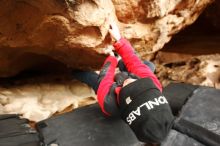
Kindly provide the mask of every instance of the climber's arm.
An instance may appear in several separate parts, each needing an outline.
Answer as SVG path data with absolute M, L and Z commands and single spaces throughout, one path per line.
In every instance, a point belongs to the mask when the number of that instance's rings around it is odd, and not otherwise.
M 113 45 L 117 53 L 121 56 L 124 63 L 129 72 L 130 72 L 142 78 L 146 78 L 147 77 L 151 78 L 156 86 L 162 91 L 162 87 L 159 81 L 152 71 L 151 71 L 149 67 L 143 63 L 142 62 L 135 53 L 134 50 L 129 42 L 125 39 L 121 37 L 120 32 L 116 24 L 114 22 L 110 24 L 109 34 L 110 33 L 112 38 L 115 39 L 116 43 Z
M 106 98 L 109 94 L 111 88 L 112 88 L 114 81 L 114 77 L 115 69 L 117 65 L 117 59 L 113 56 L 109 56 L 105 61 L 101 70 L 100 73 L 98 80 L 99 85 L 97 93 L 98 102 L 100 106 L 102 111 L 107 115 L 109 116 L 113 113 L 109 113 L 104 106 L 105 106 Z

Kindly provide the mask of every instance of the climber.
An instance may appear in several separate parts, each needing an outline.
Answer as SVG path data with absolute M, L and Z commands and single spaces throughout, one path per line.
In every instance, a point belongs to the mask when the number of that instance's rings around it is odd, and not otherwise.
M 120 117 L 128 124 L 135 134 L 138 139 L 143 142 L 157 144 L 162 142 L 165 138 L 172 126 L 174 119 L 169 105 L 166 99 L 162 94 L 162 87 L 159 81 L 153 72 L 155 68 L 152 63 L 148 62 L 143 62 L 138 58 L 129 42 L 125 39 L 121 37 L 118 27 L 115 23 L 111 23 L 110 26 L 109 32 L 111 36 L 115 41 L 113 45 L 116 52 L 121 56 L 122 60 L 118 61 L 114 54 L 111 50 L 107 49 L 106 50 L 110 55 L 106 59 L 99 74 L 92 72 L 74 71 L 73 76 L 77 79 L 87 84 L 92 87 L 97 94 L 97 99 L 102 111 L 106 116 L 113 117 Z M 121 72 L 120 72 L 115 75 L 115 70 L 118 65 Z

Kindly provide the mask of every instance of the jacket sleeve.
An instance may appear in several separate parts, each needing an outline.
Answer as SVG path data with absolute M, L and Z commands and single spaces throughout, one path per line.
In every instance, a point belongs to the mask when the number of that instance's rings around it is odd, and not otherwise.
M 109 116 L 111 114 L 106 111 L 104 106 L 105 98 L 108 94 L 110 90 L 110 89 L 114 82 L 114 78 L 115 68 L 117 67 L 117 63 L 118 63 L 116 58 L 112 56 L 109 56 L 105 61 L 101 70 L 100 73 L 98 80 L 99 85 L 97 93 L 98 102 L 101 108 L 102 112 Z
M 128 71 L 142 78 L 146 78 L 147 77 L 152 79 L 154 83 L 158 88 L 161 92 L 162 91 L 162 87 L 159 81 L 155 75 L 150 69 L 148 66 L 143 63 L 142 62 L 137 56 L 134 51 L 134 50 L 131 45 L 126 39 L 122 38 L 113 45 L 116 51 L 122 58 L 126 67 L 127 67 Z

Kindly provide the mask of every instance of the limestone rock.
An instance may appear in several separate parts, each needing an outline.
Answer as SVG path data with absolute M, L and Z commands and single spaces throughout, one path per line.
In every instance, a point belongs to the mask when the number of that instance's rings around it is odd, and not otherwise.
M 108 32 L 109 22 L 106 20 L 111 18 L 117 22 L 124 37 L 130 40 L 133 45 L 142 57 L 159 50 L 170 40 L 172 36 L 188 25 L 193 23 L 208 4 L 214 0 L 169 0 L 165 2 L 164 0 L 87 0 L 37 0 L 33 1 L 27 0 L 2 0 L 0 3 L 0 76 L 5 77 L 12 76 L 28 68 L 36 68 L 49 62 L 61 62 L 69 68 L 86 69 L 96 69 L 100 68 L 105 57 L 102 52 L 106 45 L 111 42 Z M 48 70 L 48 67 L 43 68 Z
M 96 96 L 93 90 L 86 85 L 77 81 L 64 78 L 61 78 L 61 76 L 54 76 L 50 75 L 49 77 L 45 76 L 29 79 L 23 79 L 19 81 L 14 81 L 13 85 L 7 86 L 5 84 L 1 84 L 0 91 L 0 114 L 21 114 L 23 118 L 26 118 L 30 120 L 35 122 L 43 120 L 55 114 L 69 111 L 79 107 L 94 103 L 96 102 Z
M 181 82 L 188 83 L 196 85 L 200 85 L 214 87 L 220 89 L 220 49 L 219 51 L 220 43 L 219 45 L 220 37 L 218 36 L 206 36 L 208 35 L 202 36 L 201 35 L 192 36 L 192 33 L 191 36 L 179 36 L 167 45 L 166 44 L 165 48 L 158 52 L 156 56 L 155 62 L 157 65 L 157 75 L 164 86 L 168 85 L 171 82 Z M 189 51 L 186 50 L 191 50 Z

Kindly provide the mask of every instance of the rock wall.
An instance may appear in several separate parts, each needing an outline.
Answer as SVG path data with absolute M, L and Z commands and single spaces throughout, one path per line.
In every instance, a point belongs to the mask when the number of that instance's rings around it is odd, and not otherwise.
M 159 0 L 74 0 L 2 0 L 0 3 L 0 77 L 6 77 L 13 76 L 26 69 L 33 67 L 42 66 L 50 60 L 52 62 L 61 62 L 69 68 L 86 69 L 97 69 L 101 66 L 105 56 L 102 52 L 106 45 L 112 43 L 108 33 L 109 22 L 106 20 L 111 18 L 117 22 L 124 37 L 130 40 L 136 50 L 143 58 L 150 54 L 160 50 L 166 43 L 170 41 L 171 37 L 185 27 L 193 23 L 201 13 L 213 0 L 169 0 L 167 1 Z M 43 69 L 49 69 L 47 67 Z
M 157 65 L 157 75 L 164 86 L 165 86 L 171 82 L 181 82 L 188 83 L 196 85 L 201 85 L 213 87 L 220 89 L 220 42 L 220 32 L 218 28 L 218 23 L 213 24 L 214 20 L 211 19 L 215 17 L 207 17 L 207 13 L 210 13 L 210 9 L 217 4 L 215 3 L 209 7 L 199 18 L 196 22 L 176 35 L 170 42 L 163 47 L 164 48 L 156 53 L 155 52 L 155 56 L 154 60 Z M 214 16 L 219 13 L 216 13 Z
M 7 81 L 7 84 L 1 82 L 0 91 L 0 114 L 20 114 L 24 118 L 37 122 L 45 119 L 55 114 L 67 112 L 79 107 L 94 103 L 96 103 L 96 96 L 93 90 L 85 84 L 78 82 L 80 81 L 72 80 L 66 73 L 66 76 L 47 74 L 47 75 L 31 77 L 20 79 L 15 79 L 11 81 Z

